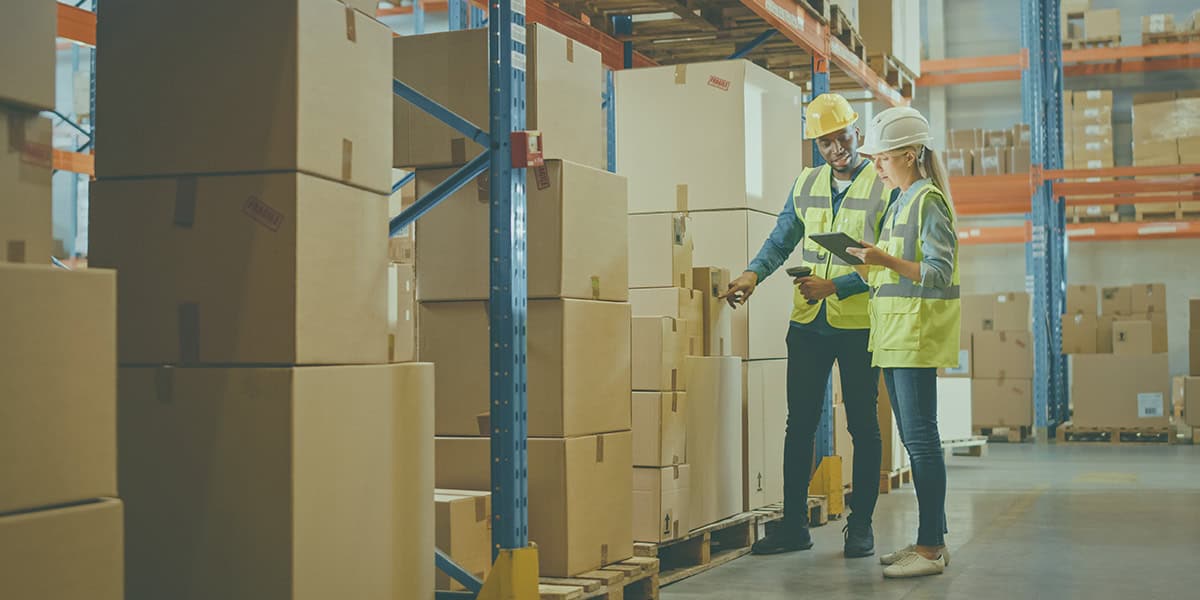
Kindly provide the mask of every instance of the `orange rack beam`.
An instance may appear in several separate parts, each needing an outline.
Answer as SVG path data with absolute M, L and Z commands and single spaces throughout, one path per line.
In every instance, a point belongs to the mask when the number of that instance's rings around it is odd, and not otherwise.
M 1067 224 L 1066 237 L 1072 242 L 1149 240 L 1162 239 L 1200 238 L 1200 221 L 1174 221 L 1172 222 L 1137 222 L 1117 223 Z M 959 245 L 996 244 L 1020 244 L 1029 242 L 1031 238 L 1031 227 L 1027 224 L 1023 226 L 1008 226 L 965 228 L 959 230 Z
M 63 38 L 94 47 L 96 43 L 96 16 L 93 12 L 64 4 L 57 3 L 57 37 Z
M 1108 74 L 1200 69 L 1200 41 L 1160 44 L 1063 50 L 1064 76 L 1070 77 Z M 1020 54 L 957 58 L 922 62 L 922 76 L 915 82 L 920 86 L 938 86 L 973 83 L 1019 80 L 1021 71 L 1028 65 L 1028 53 L 1023 50 Z
M 448 0 L 418 0 L 425 12 L 433 13 L 444 12 L 448 11 Z M 412 14 L 415 8 L 411 5 L 406 6 L 397 6 L 389 8 L 377 8 L 376 13 L 377 17 L 396 15 Z M 478 2 L 477 7 L 486 9 L 486 5 Z
M 94 155 L 54 149 L 52 152 L 52 165 L 55 170 L 84 174 L 94 177 L 95 171 L 95 166 Z

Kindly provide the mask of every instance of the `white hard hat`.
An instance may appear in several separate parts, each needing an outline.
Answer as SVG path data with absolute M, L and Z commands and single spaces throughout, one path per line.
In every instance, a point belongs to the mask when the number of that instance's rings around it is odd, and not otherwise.
M 865 142 L 858 150 L 868 156 L 910 146 L 929 146 L 932 142 L 927 119 L 918 111 L 910 107 L 893 107 L 882 111 L 873 118 L 867 129 Z

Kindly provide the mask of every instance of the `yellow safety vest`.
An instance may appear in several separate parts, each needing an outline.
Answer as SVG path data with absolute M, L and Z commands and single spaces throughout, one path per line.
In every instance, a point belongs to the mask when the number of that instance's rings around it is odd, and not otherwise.
M 870 304 L 871 328 L 870 345 L 875 366 L 889 368 L 954 367 L 958 365 L 960 325 L 960 281 L 956 251 L 951 286 L 940 289 L 922 286 L 920 282 L 908 279 L 889 269 L 874 266 L 870 272 L 871 297 Z M 936 187 L 926 181 L 907 203 L 897 202 L 885 213 L 877 246 L 890 254 L 918 264 L 922 259 L 920 236 L 924 202 L 944 202 L 954 223 L 956 219 L 953 207 Z
M 793 204 L 797 215 L 804 226 L 806 236 L 802 246 L 802 264 L 812 269 L 815 276 L 827 279 L 833 279 L 853 272 L 853 268 L 808 237 L 817 233 L 844 232 L 854 239 L 874 242 L 877 237 L 880 220 L 887 206 L 886 187 L 878 177 L 873 164 L 867 163 L 853 180 L 835 217 L 832 208 L 831 169 L 826 165 L 816 169 L 806 167 L 797 179 L 793 191 Z M 827 321 L 832 327 L 840 329 L 866 329 L 870 327 L 867 294 L 859 294 L 842 300 L 833 295 L 825 299 Z M 810 305 L 797 287 L 794 292 L 794 305 L 791 320 L 803 324 L 811 323 L 819 313 L 820 303 Z

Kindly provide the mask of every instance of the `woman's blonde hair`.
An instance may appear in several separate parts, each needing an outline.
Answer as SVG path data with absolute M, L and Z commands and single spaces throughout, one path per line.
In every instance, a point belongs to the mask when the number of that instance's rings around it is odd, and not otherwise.
M 918 172 L 921 178 L 928 178 L 941 192 L 948 202 L 952 202 L 948 173 L 939 154 L 932 149 L 922 145 L 915 145 L 902 148 L 894 151 L 898 154 L 912 152 L 916 158 L 916 164 Z

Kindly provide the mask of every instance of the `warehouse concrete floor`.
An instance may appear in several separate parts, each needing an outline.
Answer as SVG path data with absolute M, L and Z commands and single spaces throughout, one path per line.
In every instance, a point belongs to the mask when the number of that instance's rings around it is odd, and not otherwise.
M 813 529 L 813 550 L 770 557 L 749 556 L 662 589 L 663 600 L 768 600 L 813 597 L 827 599 L 898 598 L 1177 598 L 1196 597 L 1200 579 L 1200 446 L 1148 446 L 993 444 L 984 458 L 954 457 L 948 464 L 950 488 L 947 503 L 952 564 L 943 575 L 914 580 L 884 580 L 877 557 L 849 560 L 841 557 L 841 521 Z M 881 497 L 874 520 L 877 552 L 897 549 L 916 539 L 917 503 L 911 485 Z

